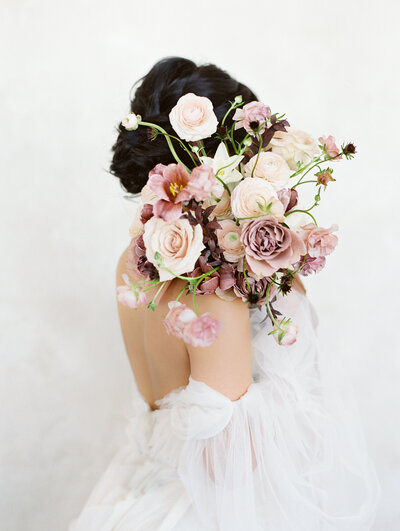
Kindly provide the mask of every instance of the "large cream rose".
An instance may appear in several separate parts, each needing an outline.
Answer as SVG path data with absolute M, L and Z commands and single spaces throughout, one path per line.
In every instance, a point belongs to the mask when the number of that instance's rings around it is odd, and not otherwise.
M 270 152 L 261 152 L 257 160 L 257 155 L 253 156 L 245 166 L 244 169 L 246 177 L 259 177 L 271 183 L 275 190 L 281 190 L 287 183 L 291 173 L 290 169 L 285 159 L 276 153 Z
M 158 260 L 155 259 L 155 253 L 159 252 L 162 258 L 162 265 L 171 271 L 159 268 L 159 276 L 161 281 L 172 279 L 176 276 L 194 270 L 195 263 L 204 247 L 203 240 L 203 231 L 199 224 L 192 226 L 187 219 L 178 219 L 174 221 L 167 222 L 160 218 L 152 217 L 145 225 L 145 230 L 143 236 L 146 249 L 146 258 L 157 267 Z
M 284 209 L 283 205 L 279 200 L 276 192 L 271 184 L 265 180 L 257 177 L 243 179 L 234 189 L 231 196 L 231 206 L 234 216 L 238 218 L 244 218 L 257 217 L 263 215 L 270 215 L 274 216 L 280 221 L 284 221 Z
M 187 93 L 179 99 L 177 103 L 170 113 L 169 118 L 171 125 L 181 139 L 188 141 L 195 141 L 204 139 L 209 137 L 217 131 L 218 120 L 214 112 L 212 103 L 208 98 L 198 96 L 192 93 Z
M 307 133 L 303 131 L 288 127 L 286 132 L 279 131 L 275 133 L 269 145 L 273 152 L 283 157 L 286 161 L 292 170 L 296 169 L 297 162 L 301 162 L 303 164 L 309 162 L 313 157 L 319 153 L 319 148 L 317 142 Z

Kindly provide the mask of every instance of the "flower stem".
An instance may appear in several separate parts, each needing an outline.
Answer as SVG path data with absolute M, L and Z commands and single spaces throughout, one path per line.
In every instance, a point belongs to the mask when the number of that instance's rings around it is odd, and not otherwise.
M 285 217 L 286 217 L 294 213 L 299 212 L 305 213 L 310 216 L 313 220 L 316 226 L 318 226 L 318 224 L 314 216 L 307 210 L 295 209 L 297 210 L 292 210 L 286 214 L 285 213 Z M 314 203 L 313 207 L 311 207 L 312 209 L 315 205 Z
M 258 162 L 262 147 L 262 141 L 263 143 L 262 137 L 258 132 L 259 143 L 259 147 L 256 160 L 251 173 L 251 177 L 255 176 L 254 175 L 255 170 L 258 163 Z
M 158 131 L 165 136 L 167 142 L 171 152 L 176 161 L 184 166 L 187 171 L 190 171 L 188 167 L 182 162 L 177 154 L 173 145 L 171 139 L 170 135 L 162 127 L 152 123 L 144 122 L 140 122 L 140 125 L 146 126 L 156 130 Z

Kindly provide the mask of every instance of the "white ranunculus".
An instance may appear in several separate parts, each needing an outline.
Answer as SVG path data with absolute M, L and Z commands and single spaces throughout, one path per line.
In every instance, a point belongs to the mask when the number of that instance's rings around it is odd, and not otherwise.
M 214 112 L 212 103 L 208 98 L 198 96 L 192 93 L 188 93 L 181 97 L 171 111 L 169 115 L 170 122 L 173 128 L 180 138 L 189 141 L 197 141 L 209 137 L 217 131 L 218 120 Z
M 141 120 L 141 116 L 133 113 L 129 113 L 122 121 L 122 124 L 125 129 L 130 131 L 131 130 L 135 130 L 137 129 L 139 125 Z
M 274 216 L 280 221 L 284 221 L 284 209 L 283 205 L 279 200 L 276 192 L 271 184 L 265 180 L 257 177 L 246 178 L 239 183 L 232 192 L 231 199 L 231 206 L 233 214 L 238 218 L 243 218 L 256 217 L 264 214 L 268 214 Z M 269 206 L 268 213 L 266 212 Z
M 242 160 L 243 156 L 234 155 L 230 156 L 224 143 L 222 141 L 219 145 L 213 158 L 205 156 L 201 157 L 202 163 L 210 165 L 212 167 L 217 178 L 217 184 L 213 193 L 216 197 L 220 197 L 223 190 L 223 186 L 218 179 L 222 180 L 226 184 L 237 182 L 241 180 L 243 175 L 236 169 Z
M 261 152 L 257 161 L 257 155 L 253 156 L 245 166 L 244 170 L 246 178 L 252 176 L 261 178 L 271 183 L 275 190 L 279 190 L 285 187 L 290 177 L 291 171 L 285 159 L 276 153 L 270 152 Z
M 306 213 L 302 212 L 295 212 L 291 214 L 289 213 L 285 218 L 285 222 L 289 227 L 291 230 L 298 231 L 302 228 L 301 227 L 310 223 L 311 219 Z
M 295 170 L 298 162 L 304 164 L 310 161 L 320 151 L 317 143 L 312 136 L 305 132 L 292 127 L 288 127 L 286 132 L 279 131 L 275 133 L 268 147 L 272 149 L 272 152 L 282 156 L 286 161 L 291 169 Z
M 172 279 L 177 275 L 193 271 L 196 262 L 204 248 L 203 239 L 203 230 L 199 224 L 192 226 L 187 219 L 179 219 L 167 222 L 160 218 L 153 217 L 146 222 L 143 237 L 146 250 L 147 259 L 157 267 L 158 260 L 154 257 L 157 252 L 161 255 L 162 261 L 162 265 L 170 271 L 160 268 L 158 269 L 159 275 L 161 281 Z

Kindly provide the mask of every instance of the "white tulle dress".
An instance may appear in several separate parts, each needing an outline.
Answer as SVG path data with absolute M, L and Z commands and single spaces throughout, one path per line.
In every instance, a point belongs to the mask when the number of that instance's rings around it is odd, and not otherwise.
M 188 385 L 173 391 L 158 402 L 159 410 L 153 411 L 136 391 L 126 445 L 116 456 L 92 493 L 79 518 L 71 524 L 70 531 L 193 531 L 197 530 L 246 531 L 368 531 L 373 523 L 379 496 L 379 488 L 374 469 L 367 454 L 356 409 L 343 379 L 336 375 L 335 365 L 317 351 L 315 312 L 306 297 L 294 291 L 275 305 L 286 315 L 290 315 L 299 326 L 298 342 L 289 347 L 278 346 L 266 332 L 265 313 L 259 310 L 251 310 L 253 370 L 253 383 L 240 399 L 233 402 L 204 383 L 190 378 Z

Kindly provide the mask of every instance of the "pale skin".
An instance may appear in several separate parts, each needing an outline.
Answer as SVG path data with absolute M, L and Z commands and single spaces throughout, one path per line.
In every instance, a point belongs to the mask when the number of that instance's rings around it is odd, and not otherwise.
M 199 313 L 209 312 L 223 323 L 223 327 L 216 342 L 208 347 L 193 347 L 167 333 L 162 322 L 168 311 L 168 302 L 175 299 L 183 287 L 183 281 L 175 279 L 166 285 L 158 298 L 155 312 L 149 310 L 146 306 L 135 309 L 131 309 L 118 303 L 118 308 L 122 332 L 128 357 L 139 391 L 153 410 L 157 408 L 155 401 L 161 398 L 174 389 L 187 385 L 189 376 L 203 382 L 232 400 L 237 400 L 246 392 L 252 380 L 250 338 L 249 309 L 240 299 L 228 302 L 221 299 L 215 295 L 200 296 L 196 298 Z M 126 273 L 125 267 L 127 255 L 126 250 L 120 258 L 117 269 L 117 285 L 124 285 L 122 274 Z M 183 295 L 179 300 L 193 309 L 192 296 Z M 305 294 L 305 288 L 297 277 L 293 288 Z M 147 293 L 150 301 L 157 288 Z

